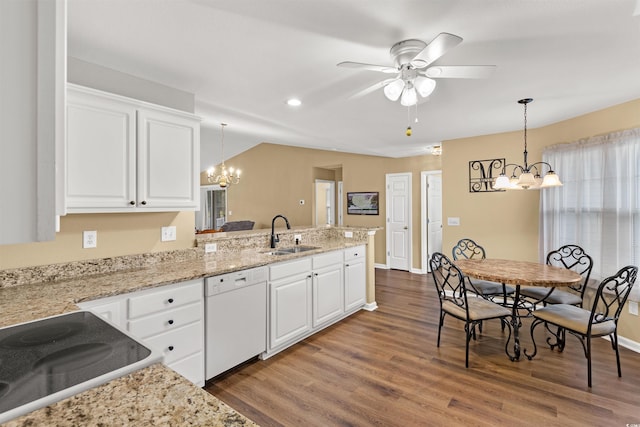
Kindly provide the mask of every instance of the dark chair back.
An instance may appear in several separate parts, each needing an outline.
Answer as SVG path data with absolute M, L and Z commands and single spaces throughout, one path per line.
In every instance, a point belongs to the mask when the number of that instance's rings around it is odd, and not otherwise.
M 468 309 L 467 298 L 464 274 L 452 263 L 450 259 L 440 252 L 435 252 L 430 259 L 430 264 L 432 276 L 439 296 L 441 307 L 444 301 L 450 301 L 466 311 L 468 316 Z
M 593 265 L 593 260 L 580 246 L 574 245 L 565 245 L 547 254 L 546 264 L 573 270 L 583 277 L 583 281 L 569 287 L 575 291 L 583 298 L 590 276 Z
M 246 220 L 241 220 L 239 221 L 233 221 L 227 222 L 221 226 L 221 231 L 225 232 L 234 231 L 252 230 L 254 225 L 254 221 Z
M 484 259 L 486 256 L 484 248 L 471 239 L 466 238 L 459 240 L 452 250 L 452 255 L 454 260 L 463 259 Z
M 638 267 L 634 266 L 627 266 L 622 268 L 613 276 L 604 279 L 598 287 L 592 307 L 588 329 L 588 335 L 594 324 L 601 323 L 612 320 L 617 324 L 623 308 L 637 277 Z

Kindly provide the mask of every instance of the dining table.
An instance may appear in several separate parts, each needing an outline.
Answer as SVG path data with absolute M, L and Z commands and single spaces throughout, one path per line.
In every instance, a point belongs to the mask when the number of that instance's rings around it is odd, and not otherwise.
M 473 278 L 515 286 L 515 292 L 510 303 L 512 310 L 511 322 L 514 342 L 512 355 L 509 351 L 509 344 L 506 348 L 507 355 L 513 361 L 519 360 L 521 353 L 520 349 L 519 330 L 521 323 L 519 311 L 525 309 L 528 315 L 530 309 L 534 309 L 536 307 L 527 307 L 520 301 L 520 286 L 535 286 L 552 288 L 561 287 L 567 287 L 579 283 L 582 279 L 581 275 L 572 270 L 536 262 L 500 259 L 483 258 L 485 259 L 463 259 L 454 261 L 455 265 L 466 275 Z

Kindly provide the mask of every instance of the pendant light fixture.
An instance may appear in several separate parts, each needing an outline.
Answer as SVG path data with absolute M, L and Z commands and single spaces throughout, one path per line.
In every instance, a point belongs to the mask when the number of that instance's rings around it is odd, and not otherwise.
M 221 148 L 222 162 L 220 166 L 220 173 L 216 175 L 214 167 L 210 167 L 207 171 L 207 178 L 209 183 L 214 184 L 218 184 L 221 188 L 225 188 L 231 184 L 238 184 L 240 181 L 240 176 L 241 172 L 238 168 L 236 171 L 233 167 L 226 168 L 224 161 L 224 128 L 228 125 L 225 123 L 221 123 Z
M 531 98 L 527 98 L 516 101 L 524 106 L 524 165 L 512 164 L 505 164 L 500 174 L 496 179 L 493 186 L 494 189 L 503 189 L 508 190 L 517 189 L 538 189 L 550 187 L 561 186 L 562 184 L 558 176 L 549 163 L 541 161 L 529 165 L 527 162 L 528 151 L 527 150 L 527 105 L 534 100 Z M 513 167 L 511 176 L 507 178 L 506 171 L 507 167 Z M 541 173 L 544 166 L 548 167 L 549 171 L 542 178 Z

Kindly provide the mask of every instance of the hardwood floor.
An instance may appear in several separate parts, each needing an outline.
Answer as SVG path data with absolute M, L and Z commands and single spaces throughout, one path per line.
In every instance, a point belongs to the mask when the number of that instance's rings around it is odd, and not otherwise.
M 587 387 L 586 359 L 577 338 L 569 337 L 564 353 L 550 350 L 544 341 L 544 328 L 537 328 L 536 338 L 539 348 L 537 357 L 531 362 L 524 357 L 519 362 L 511 362 L 504 353 L 505 338 L 497 320 L 485 323 L 483 331 L 471 344 L 469 369 L 464 368 L 465 349 L 463 324 L 450 317 L 445 318 L 440 348 L 436 347 L 439 305 L 431 277 L 392 270 L 376 270 L 376 298 L 379 308 L 373 312 L 361 311 L 266 360 L 249 362 L 209 382 L 205 389 L 262 426 L 497 426 L 625 426 L 640 423 L 640 355 L 621 347 L 622 378 L 617 377 L 615 355 L 608 340 L 596 339 L 593 345 L 593 389 Z M 524 348 L 532 348 L 526 318 L 520 338 Z

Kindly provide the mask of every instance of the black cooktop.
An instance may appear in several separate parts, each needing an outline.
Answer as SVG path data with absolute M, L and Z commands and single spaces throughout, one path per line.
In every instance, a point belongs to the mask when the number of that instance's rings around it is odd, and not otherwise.
M 0 329 L 0 420 L 5 412 L 117 370 L 147 358 L 152 352 L 147 348 L 94 314 L 85 310 Z

